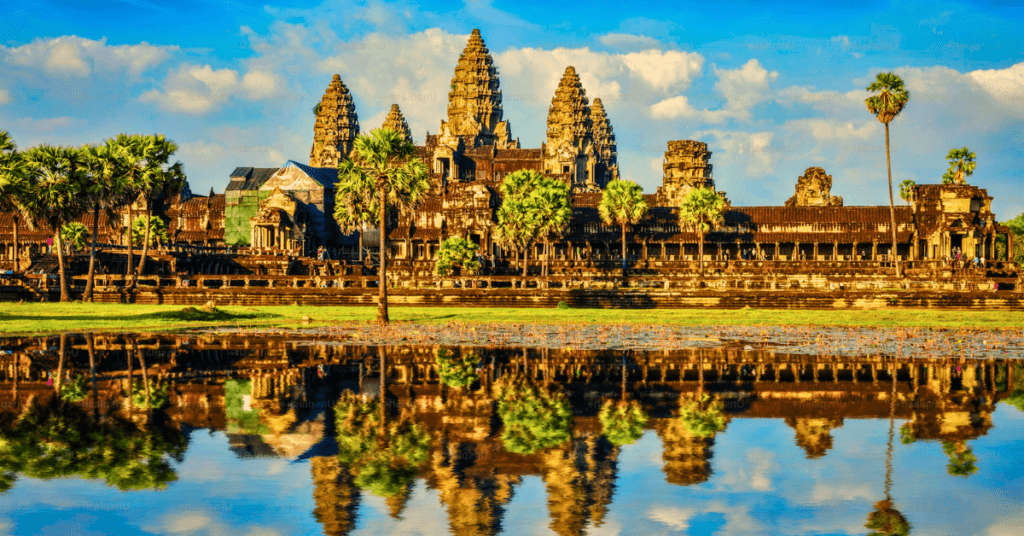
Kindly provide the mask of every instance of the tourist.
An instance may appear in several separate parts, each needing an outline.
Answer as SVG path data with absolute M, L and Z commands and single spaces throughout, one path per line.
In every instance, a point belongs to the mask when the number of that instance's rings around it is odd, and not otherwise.
M 981 256 L 979 262 L 979 266 L 984 269 L 985 268 L 987 268 L 986 261 L 984 257 L 985 256 Z

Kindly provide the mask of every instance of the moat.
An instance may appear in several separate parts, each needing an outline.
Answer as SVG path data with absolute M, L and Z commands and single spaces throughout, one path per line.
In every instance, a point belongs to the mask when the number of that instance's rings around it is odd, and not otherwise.
M 972 339 L 963 332 L 945 332 L 946 344 L 930 331 L 833 330 L 849 344 L 814 345 L 822 337 L 812 329 L 767 334 L 748 328 L 721 329 L 713 339 L 704 333 L 610 330 L 602 340 L 582 329 L 501 336 L 481 328 L 423 334 L 419 328 L 397 326 L 381 337 L 367 330 L 194 332 L 175 335 L 70 335 L 0 339 L 0 526 L 11 534 L 857 534 L 1014 534 L 1024 506 L 1024 361 L 1020 361 L 1021 334 L 1007 330 L 996 341 Z M 656 347 L 636 343 L 653 337 L 667 342 Z

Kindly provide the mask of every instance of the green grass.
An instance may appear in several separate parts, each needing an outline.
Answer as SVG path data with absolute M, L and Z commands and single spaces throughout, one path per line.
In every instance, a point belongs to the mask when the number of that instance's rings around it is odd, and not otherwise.
M 721 325 L 788 325 L 983 328 L 1018 327 L 1024 325 L 1024 312 L 907 309 L 859 310 L 776 310 L 754 309 L 728 310 L 702 309 L 660 309 L 654 310 L 592 309 L 439 308 L 391 307 L 390 312 L 393 321 L 427 323 L 463 322 L 467 323 L 548 324 L 567 323 Z M 351 322 L 369 322 L 375 320 L 376 307 L 267 306 L 263 307 L 223 306 L 210 313 L 182 306 L 164 305 L 54 303 L 4 304 L 0 306 L 0 334 L 41 334 L 77 331 L 160 331 L 212 326 L 257 326 L 286 328 L 304 326 L 303 317 L 310 316 L 312 326 Z

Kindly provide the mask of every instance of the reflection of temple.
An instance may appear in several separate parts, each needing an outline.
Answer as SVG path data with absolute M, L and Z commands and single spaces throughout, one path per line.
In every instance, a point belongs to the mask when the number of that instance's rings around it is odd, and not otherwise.
M 505 511 L 524 475 L 543 479 L 552 530 L 560 534 L 578 534 L 600 526 L 613 499 L 620 450 L 604 441 L 596 415 L 601 400 L 621 396 L 622 353 L 551 350 L 451 349 L 476 352 L 483 360 L 479 385 L 461 391 L 440 385 L 434 347 L 388 347 L 386 377 L 391 397 L 431 433 L 433 447 L 419 474 L 429 488 L 437 490 L 453 534 L 494 534 L 502 531 Z M 889 419 L 895 377 L 895 419 L 904 420 L 915 439 L 948 441 L 956 446 L 988 433 L 997 401 L 1021 389 L 1021 374 L 1013 361 L 924 359 L 895 361 L 880 357 L 804 356 L 729 348 L 637 353 L 629 358 L 626 388 L 651 417 L 648 426 L 661 440 L 665 480 L 680 486 L 707 482 L 714 476 L 714 440 L 693 437 L 674 412 L 680 400 L 705 392 L 722 401 L 730 419 L 757 418 L 783 419 L 794 429 L 794 443 L 811 458 L 827 458 L 834 441 L 830 433 L 846 419 Z M 350 471 L 318 450 L 330 427 L 324 409 L 330 407 L 340 389 L 359 390 L 360 376 L 379 367 L 377 348 L 311 344 L 272 338 L 264 340 L 186 335 L 179 338 L 156 336 L 136 340 L 150 377 L 174 383 L 167 415 L 180 425 L 221 430 L 240 428 L 232 445 L 259 455 L 309 460 L 313 477 L 314 514 L 328 534 L 346 534 L 355 527 L 361 494 Z M 573 410 L 571 441 L 528 456 L 504 451 L 489 389 L 494 378 L 514 371 L 567 392 Z M 18 379 L 19 406 L 31 396 L 53 397 L 53 388 L 45 385 L 46 373 L 59 367 L 90 377 L 87 345 L 78 337 L 71 338 L 61 366 L 57 338 L 10 340 L 11 355 L 0 355 L 0 406 L 19 410 L 13 399 L 14 377 Z M 122 336 L 95 336 L 94 356 L 100 400 L 118 401 L 123 383 L 129 341 Z M 387 500 L 390 513 L 399 516 L 409 494 Z M 248 396 L 227 401 L 228 382 Z M 237 422 L 252 417 L 257 424 Z M 136 360 L 133 375 L 141 374 Z

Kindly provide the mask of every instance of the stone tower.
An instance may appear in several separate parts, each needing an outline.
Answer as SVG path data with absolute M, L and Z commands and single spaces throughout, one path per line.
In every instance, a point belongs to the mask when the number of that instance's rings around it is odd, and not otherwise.
M 668 149 L 665 153 L 663 164 L 663 185 L 657 189 L 657 193 L 668 206 L 678 206 L 689 191 L 695 188 L 706 188 L 715 189 L 710 158 L 712 153 L 708 149 L 706 143 L 689 140 L 668 141 Z
M 354 141 L 359 133 L 358 118 L 351 93 L 342 82 L 339 75 L 335 74 L 315 112 L 314 140 L 310 157 L 310 167 L 335 167 L 351 153 Z
M 499 149 L 519 148 L 518 140 L 512 140 L 510 125 L 502 119 L 503 111 L 502 98 L 497 71 L 478 29 L 474 29 L 466 46 L 457 63 L 448 94 L 448 120 L 441 123 L 439 134 L 444 144 L 454 147 L 457 143 L 456 138 L 460 138 L 466 147 L 478 147 L 492 145 Z
M 617 149 L 615 137 L 611 124 L 607 116 L 600 98 L 595 98 L 591 106 L 591 114 L 594 148 L 598 160 L 596 168 L 595 181 L 599 187 L 604 188 L 610 181 L 619 179 L 619 171 L 617 163 Z
M 397 104 L 393 104 L 381 128 L 391 129 L 403 134 L 406 140 L 412 142 L 412 134 L 408 124 Z
M 589 102 L 575 69 L 567 67 L 552 99 L 547 120 L 547 133 L 544 158 L 545 173 L 566 175 L 574 188 L 596 188 L 595 175 L 595 157 L 591 113 Z
M 831 196 L 830 191 L 832 184 L 832 177 L 826 174 L 825 169 L 818 167 L 811 167 L 806 170 L 804 175 L 799 177 L 795 190 L 795 195 L 786 201 L 785 206 L 789 207 L 800 206 L 843 206 L 843 199 L 839 196 Z

